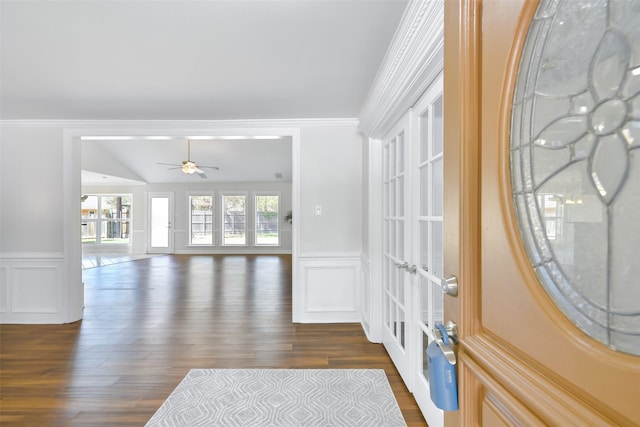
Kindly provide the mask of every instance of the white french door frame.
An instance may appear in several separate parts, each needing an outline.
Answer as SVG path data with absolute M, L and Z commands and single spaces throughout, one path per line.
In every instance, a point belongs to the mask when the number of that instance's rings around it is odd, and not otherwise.
M 146 205 L 147 215 L 147 225 L 146 229 L 147 239 L 147 253 L 152 254 L 174 254 L 174 192 L 148 192 Z M 154 212 L 154 199 L 167 199 L 166 207 L 166 212 Z M 154 233 L 164 233 L 166 230 L 166 235 L 161 237 L 159 245 L 154 240 Z
M 381 297 L 381 335 L 384 346 L 406 385 L 413 394 L 427 422 L 435 427 L 444 425 L 444 413 L 431 402 L 425 360 L 426 345 L 434 339 L 433 329 L 436 323 L 443 320 L 443 296 L 440 286 L 443 262 L 442 228 L 443 222 L 443 146 L 433 148 L 436 138 L 442 143 L 442 119 L 443 79 L 440 74 L 415 104 L 382 139 L 379 148 L 382 174 L 379 191 L 382 195 L 382 213 L 380 227 L 382 231 L 381 282 L 379 290 Z M 396 328 L 402 323 L 402 332 Z M 397 148 L 401 140 L 402 148 Z
M 413 184 L 411 220 L 412 240 L 412 256 L 418 267 L 412 286 L 413 316 L 410 323 L 411 335 L 411 370 L 413 375 L 412 390 L 414 397 L 430 426 L 436 427 L 444 425 L 444 414 L 431 400 L 427 374 L 425 372 L 426 346 L 435 339 L 433 329 L 437 322 L 443 323 L 443 295 L 440 285 L 444 260 L 443 241 L 443 195 L 444 191 L 443 170 L 443 130 L 442 125 L 443 77 L 441 76 L 431 85 L 412 109 L 411 162 L 410 167 Z M 437 101 L 441 101 L 439 111 L 437 107 Z M 440 142 L 439 146 L 435 144 L 436 140 Z M 427 178 L 423 180 L 423 172 Z M 439 227 L 439 233 L 435 232 Z M 439 239 L 439 245 L 435 243 Z

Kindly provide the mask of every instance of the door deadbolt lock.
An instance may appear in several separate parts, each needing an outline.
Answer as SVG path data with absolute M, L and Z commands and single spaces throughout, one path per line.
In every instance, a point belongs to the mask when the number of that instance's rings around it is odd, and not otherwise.
M 441 280 L 441 286 L 444 293 L 455 298 L 458 294 L 458 282 L 456 276 L 450 276 Z

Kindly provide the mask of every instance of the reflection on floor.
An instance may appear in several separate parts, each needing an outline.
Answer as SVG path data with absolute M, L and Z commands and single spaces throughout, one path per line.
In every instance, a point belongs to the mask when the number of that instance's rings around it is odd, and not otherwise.
M 138 255 L 124 254 L 106 254 L 83 254 L 82 263 L 82 269 L 85 269 L 109 265 L 143 259 L 159 256 L 160 255 L 152 255 L 142 254 Z

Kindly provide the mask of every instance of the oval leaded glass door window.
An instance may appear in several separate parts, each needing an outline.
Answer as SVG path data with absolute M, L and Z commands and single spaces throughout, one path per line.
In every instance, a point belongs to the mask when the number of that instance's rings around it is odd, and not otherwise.
M 531 24 L 524 47 L 516 84 L 512 114 L 510 163 L 515 211 L 527 253 L 543 287 L 568 318 L 587 334 L 616 350 L 640 356 L 640 1 L 618 0 L 541 0 Z

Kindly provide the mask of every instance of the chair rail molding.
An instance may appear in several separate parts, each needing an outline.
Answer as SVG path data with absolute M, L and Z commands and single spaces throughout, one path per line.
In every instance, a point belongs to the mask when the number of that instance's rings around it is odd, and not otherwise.
M 406 111 L 411 108 L 442 70 L 444 65 L 443 49 L 444 45 L 444 0 L 421 0 L 409 2 L 397 31 L 372 85 L 361 113 L 359 131 L 372 138 L 382 138 Z

